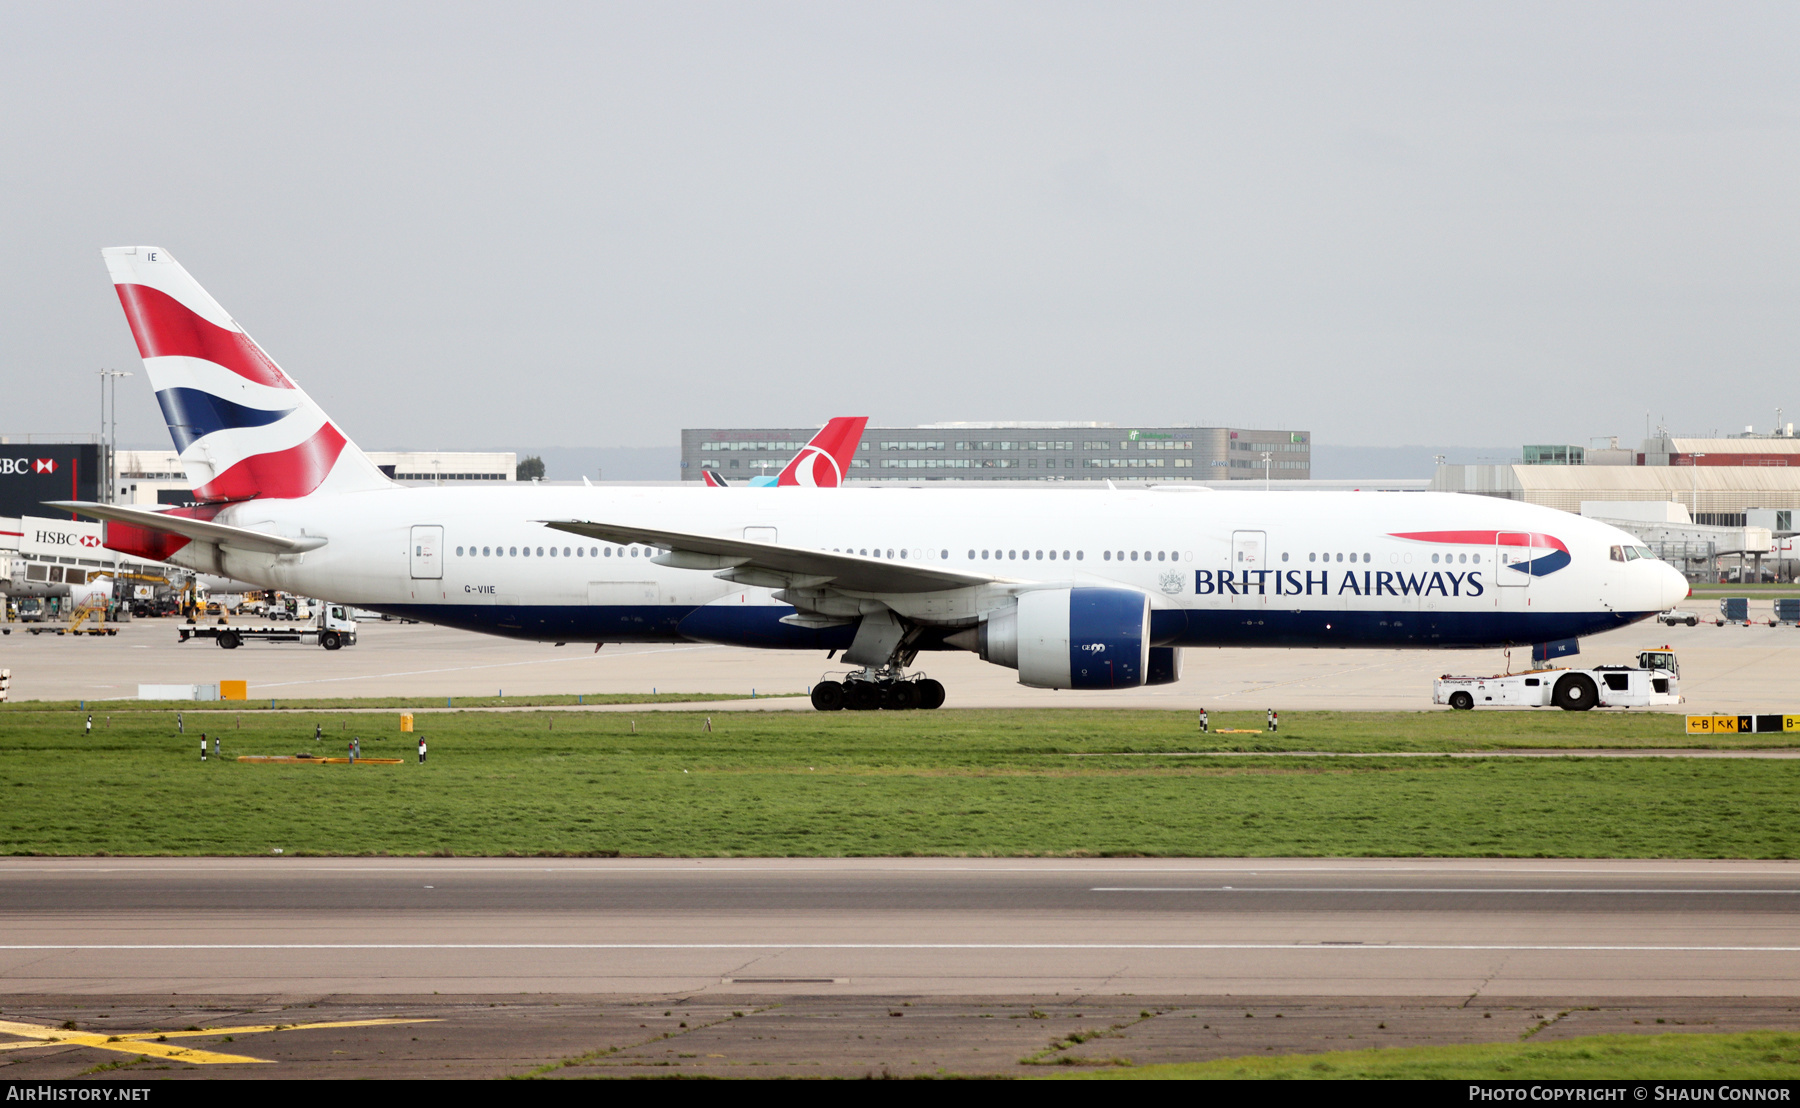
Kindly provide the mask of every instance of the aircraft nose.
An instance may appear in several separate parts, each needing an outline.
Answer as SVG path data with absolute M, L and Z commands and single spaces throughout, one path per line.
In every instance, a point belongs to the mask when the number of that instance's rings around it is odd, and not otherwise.
M 1691 586 L 1684 574 L 1672 566 L 1665 563 L 1658 567 L 1662 594 L 1659 610 L 1667 610 L 1692 594 Z

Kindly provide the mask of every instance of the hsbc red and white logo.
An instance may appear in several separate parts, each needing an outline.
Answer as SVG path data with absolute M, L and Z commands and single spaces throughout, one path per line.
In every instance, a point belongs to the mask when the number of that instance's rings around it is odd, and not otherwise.
M 57 461 L 53 458 L 0 458 L 0 475 L 49 474 L 56 473 Z
M 102 541 L 99 536 L 89 534 L 80 536 L 79 541 L 82 546 L 87 547 L 101 547 Z

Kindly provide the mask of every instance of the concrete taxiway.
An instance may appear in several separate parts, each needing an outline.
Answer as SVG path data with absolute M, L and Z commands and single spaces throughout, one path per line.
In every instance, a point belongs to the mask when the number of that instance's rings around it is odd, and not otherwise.
M 1790 997 L 1800 993 L 1800 864 L 1777 862 L 910 860 L 13 859 L 0 862 L 0 989 L 12 994 L 413 994 L 448 993 L 952 995 L 1090 994 L 1279 996 L 1632 997 Z
M 423 709 L 448 697 L 670 691 L 705 693 L 800 692 L 841 667 L 812 652 L 759 651 L 695 644 L 633 646 L 529 643 L 428 626 L 375 621 L 362 623 L 358 646 L 334 652 L 296 645 L 250 644 L 229 652 L 203 642 L 178 643 L 173 620 L 142 620 L 123 625 L 118 637 L 87 639 L 28 635 L 17 623 L 0 641 L 0 667 L 11 668 L 13 699 L 97 700 L 134 697 L 138 684 L 211 683 L 224 679 L 247 680 L 251 698 L 415 696 Z M 1018 684 L 1015 673 L 960 651 L 921 656 L 919 666 L 947 685 L 949 707 L 1126 707 L 1176 709 L 1428 709 L 1433 679 L 1444 673 L 1501 673 L 1508 663 L 1502 651 L 1192 648 L 1184 651 L 1184 677 L 1178 684 L 1118 692 L 1090 693 L 1028 689 Z M 1688 710 L 1729 713 L 1795 711 L 1800 678 L 1800 633 L 1793 628 L 1642 625 L 1584 640 L 1581 663 L 1628 662 L 1644 648 L 1669 644 L 1678 652 Z M 804 710 L 803 699 L 731 702 L 733 708 Z M 1513 668 L 1528 664 L 1529 651 L 1517 651 Z

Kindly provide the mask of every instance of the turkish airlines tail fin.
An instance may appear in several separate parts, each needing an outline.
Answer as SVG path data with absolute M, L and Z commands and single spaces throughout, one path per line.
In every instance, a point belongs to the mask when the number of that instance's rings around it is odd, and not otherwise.
M 102 252 L 150 380 L 197 500 L 214 503 L 260 498 L 296 499 L 319 491 L 342 492 L 391 487 L 391 483 L 166 250 L 151 246 L 105 248 Z
M 776 485 L 783 486 L 838 487 L 847 477 L 868 417 L 835 417 L 828 422 L 779 474 Z

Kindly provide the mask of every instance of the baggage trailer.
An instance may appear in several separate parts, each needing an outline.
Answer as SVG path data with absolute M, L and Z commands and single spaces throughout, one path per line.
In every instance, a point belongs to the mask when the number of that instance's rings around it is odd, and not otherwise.
M 97 624 L 85 625 L 80 621 L 69 623 L 40 623 L 25 629 L 32 635 L 44 634 L 86 636 L 112 636 L 118 633 L 117 628 Z
M 1637 707 L 1680 704 L 1679 669 L 1674 653 L 1667 649 L 1640 652 L 1636 666 L 1599 666 L 1583 669 L 1540 669 L 1522 673 L 1483 677 L 1444 675 L 1435 682 L 1433 702 L 1459 710 L 1496 706 L 1558 707 L 1570 711 L 1584 711 L 1596 707 Z
M 192 623 L 178 628 L 179 641 L 213 640 L 222 648 L 234 649 L 246 642 L 297 643 L 320 646 L 329 651 L 356 644 L 356 622 L 348 617 L 346 605 L 332 603 L 321 605 L 319 613 L 310 626 L 291 623 L 285 626 L 201 625 Z

